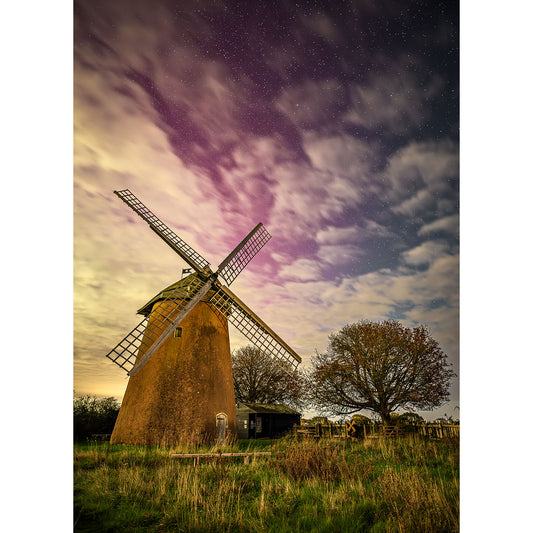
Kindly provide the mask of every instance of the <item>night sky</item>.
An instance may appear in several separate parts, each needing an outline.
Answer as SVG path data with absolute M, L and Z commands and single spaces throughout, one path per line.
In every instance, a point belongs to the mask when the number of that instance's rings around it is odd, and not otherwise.
M 417 1 L 288 2 L 111 1 L 78 0 L 74 4 L 74 383 L 76 394 L 91 393 L 122 398 L 128 377 L 104 355 L 142 319 L 134 313 L 157 292 L 181 277 L 181 269 L 188 266 L 112 193 L 126 187 L 215 267 L 260 220 L 273 237 L 233 284 L 231 289 L 302 356 L 305 369 L 314 353 L 326 349 L 329 334 L 360 320 L 396 319 L 408 326 L 427 324 L 459 375 L 459 2 Z M 432 419 L 445 413 L 458 417 L 459 378 L 454 379 L 449 404 L 422 416 Z M 230 326 L 232 350 L 249 343 Z

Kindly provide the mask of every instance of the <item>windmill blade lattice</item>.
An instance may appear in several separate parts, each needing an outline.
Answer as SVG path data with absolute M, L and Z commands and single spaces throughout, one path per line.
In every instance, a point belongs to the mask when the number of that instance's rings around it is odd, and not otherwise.
M 204 295 L 209 289 L 212 283 L 204 281 L 196 275 L 187 286 L 176 290 L 158 303 L 157 312 L 150 315 L 150 319 L 146 317 L 121 341 L 109 352 L 106 356 L 131 375 L 135 366 L 144 358 L 144 364 L 155 350 L 150 351 L 157 341 L 159 346 L 170 334 L 179 323 L 178 317 L 185 309 L 189 302 L 199 295 Z
M 250 261 L 269 240 L 271 236 L 261 222 L 259 223 L 228 256 L 219 266 L 217 272 L 226 282 L 229 286 Z
M 198 272 L 202 272 L 209 264 L 205 259 L 184 241 L 173 231 L 167 226 L 153 213 L 132 193 L 128 189 L 113 192 L 144 220 L 148 223 L 151 229 L 156 233 L 181 257 Z
M 288 372 L 296 369 L 302 359 L 270 328 L 234 294 L 226 287 L 221 286 L 209 301 L 213 305 L 250 341 L 258 348 L 267 354 L 284 370 Z
M 138 351 L 143 343 L 144 335 L 149 318 L 145 317 L 135 328 L 105 356 L 110 359 L 121 368 L 129 373 L 134 366 Z

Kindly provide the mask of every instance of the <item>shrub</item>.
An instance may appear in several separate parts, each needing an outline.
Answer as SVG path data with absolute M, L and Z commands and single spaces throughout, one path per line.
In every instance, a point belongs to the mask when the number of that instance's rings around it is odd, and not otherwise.
M 79 441 L 88 439 L 94 434 L 110 434 L 113 430 L 120 406 L 117 400 L 111 397 L 100 399 L 87 395 L 78 398 L 74 398 L 74 407 L 73 411 L 74 419 L 74 440 Z
M 358 456 L 351 457 L 348 461 L 343 446 L 339 445 L 331 445 L 309 444 L 305 443 L 301 446 L 294 445 L 277 454 L 272 462 L 277 471 L 294 480 L 301 480 L 317 478 L 323 481 L 337 481 L 343 479 L 359 479 L 364 476 L 373 468 L 369 465 L 362 465 Z

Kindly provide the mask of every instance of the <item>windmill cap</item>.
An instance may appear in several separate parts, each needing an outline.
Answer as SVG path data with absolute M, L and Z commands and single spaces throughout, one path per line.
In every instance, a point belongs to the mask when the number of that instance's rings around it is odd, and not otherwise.
M 140 308 L 136 313 L 146 316 L 150 314 L 155 304 L 159 301 L 169 298 L 181 299 L 184 300 L 190 298 L 189 292 L 187 289 L 193 280 L 197 277 L 198 273 L 194 273 L 167 287 L 161 291 L 149 301 Z M 215 291 L 211 290 L 202 298 L 202 301 L 208 301 Z

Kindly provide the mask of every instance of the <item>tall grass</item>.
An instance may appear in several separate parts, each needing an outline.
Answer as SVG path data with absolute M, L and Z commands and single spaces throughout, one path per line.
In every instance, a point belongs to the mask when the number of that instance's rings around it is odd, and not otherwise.
M 197 451 L 255 451 L 270 449 L 273 453 L 271 458 L 258 458 L 245 465 L 241 459 L 215 459 L 201 462 L 196 468 L 190 460 L 169 459 L 169 452 L 195 451 L 189 448 L 140 447 L 112 446 L 105 444 L 76 446 L 74 456 L 74 495 L 76 531 L 172 532 L 333 532 L 337 531 L 406 532 L 458 532 L 459 496 L 458 443 L 425 441 L 407 438 L 396 440 L 377 440 L 371 444 L 360 442 L 335 443 L 331 441 L 312 442 L 288 440 L 272 441 L 244 441 L 222 448 L 205 446 Z

